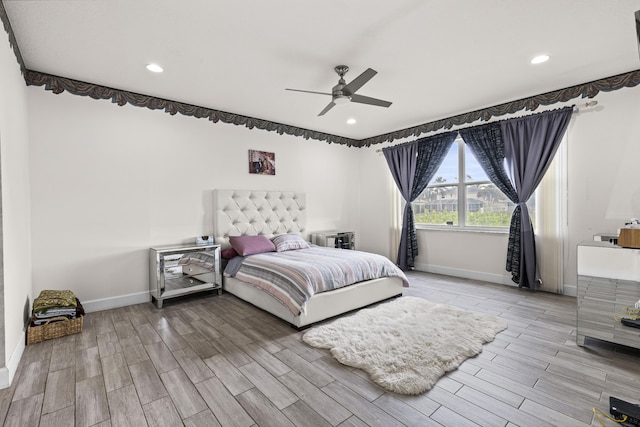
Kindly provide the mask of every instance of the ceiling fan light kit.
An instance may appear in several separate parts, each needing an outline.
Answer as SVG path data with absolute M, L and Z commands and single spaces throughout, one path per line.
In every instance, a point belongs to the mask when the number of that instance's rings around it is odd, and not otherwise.
M 336 105 L 351 102 L 384 107 L 388 107 L 392 104 L 391 102 L 356 94 L 359 89 L 378 73 L 374 70 L 369 68 L 353 80 L 348 85 L 344 79 L 344 75 L 349 71 L 349 67 L 345 65 L 337 65 L 334 69 L 339 76 L 339 80 L 337 85 L 333 87 L 331 93 L 318 92 L 305 90 L 291 89 L 287 88 L 286 90 L 308 93 L 326 95 L 332 96 L 332 100 L 317 116 L 322 116 Z

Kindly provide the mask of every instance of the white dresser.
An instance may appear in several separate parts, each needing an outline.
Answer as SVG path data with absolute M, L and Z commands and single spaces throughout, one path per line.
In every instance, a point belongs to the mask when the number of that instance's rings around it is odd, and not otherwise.
M 624 309 L 629 306 L 633 307 L 636 302 L 640 300 L 640 249 L 627 249 L 605 242 L 586 241 L 578 245 L 577 260 L 577 272 L 578 276 L 577 293 L 577 345 L 584 345 L 585 337 L 591 337 L 640 349 L 640 329 L 623 325 L 613 317 L 625 317 Z

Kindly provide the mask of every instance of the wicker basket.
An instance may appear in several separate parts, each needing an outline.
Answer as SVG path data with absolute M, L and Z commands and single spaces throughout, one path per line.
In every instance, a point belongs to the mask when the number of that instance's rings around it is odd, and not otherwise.
M 74 319 L 70 319 L 64 316 L 49 319 L 46 323 L 36 326 L 30 323 L 27 330 L 27 345 L 34 344 L 43 341 L 51 339 L 59 338 L 64 336 L 82 332 L 83 320 L 83 316 L 79 316 Z

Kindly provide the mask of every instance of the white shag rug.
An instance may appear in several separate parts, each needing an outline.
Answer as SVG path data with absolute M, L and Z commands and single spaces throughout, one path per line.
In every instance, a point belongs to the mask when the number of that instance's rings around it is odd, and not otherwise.
M 482 344 L 493 341 L 496 334 L 507 328 L 506 322 L 493 316 L 470 312 L 448 305 L 431 303 L 421 298 L 404 296 L 368 309 L 363 309 L 351 316 L 340 318 L 328 324 L 313 327 L 303 335 L 303 340 L 313 347 L 329 349 L 334 357 L 343 364 L 361 369 L 368 373 L 371 379 L 386 390 L 401 394 L 419 394 L 431 389 L 442 375 L 457 368 L 463 361 L 482 352 Z

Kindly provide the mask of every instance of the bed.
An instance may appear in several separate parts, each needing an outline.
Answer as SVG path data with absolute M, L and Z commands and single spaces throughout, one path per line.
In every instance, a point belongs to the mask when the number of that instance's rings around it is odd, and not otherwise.
M 268 238 L 286 234 L 296 234 L 306 238 L 306 198 L 304 193 L 284 191 L 231 190 L 214 190 L 214 234 L 216 244 L 220 244 L 224 250 L 230 246 L 230 238 L 234 236 L 264 236 Z M 270 313 L 299 329 L 320 321 L 394 297 L 402 295 L 403 287 L 407 285 L 406 277 L 401 271 L 399 276 L 377 278 L 360 282 L 333 290 L 314 294 L 305 304 L 302 311 L 295 313 L 281 301 L 272 297 L 256 285 L 231 277 L 223 277 L 223 287 L 225 291 Z M 338 248 L 333 251 L 346 251 Z

